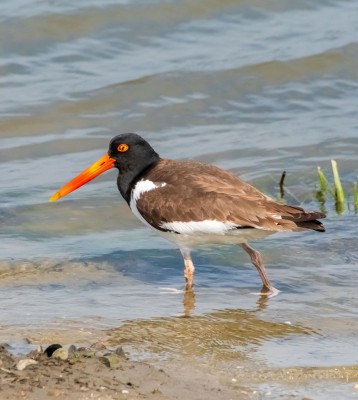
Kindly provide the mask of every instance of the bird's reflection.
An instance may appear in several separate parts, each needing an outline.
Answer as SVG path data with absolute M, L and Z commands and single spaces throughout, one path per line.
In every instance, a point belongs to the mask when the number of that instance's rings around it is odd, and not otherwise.
M 190 317 L 193 313 L 195 309 L 195 294 L 194 290 L 187 290 L 184 292 L 183 301 L 183 307 L 184 305 L 183 316 L 186 317 Z
M 184 293 L 182 302 L 183 306 L 183 317 L 187 318 L 193 316 L 194 314 L 195 309 L 196 305 L 196 297 L 195 292 L 192 288 L 192 290 L 186 290 Z M 264 295 L 258 295 L 258 298 L 256 303 L 257 305 L 256 309 L 254 311 L 258 312 L 263 311 L 267 308 L 268 304 L 269 304 L 270 298 L 269 296 L 262 294 Z
M 179 354 L 195 356 L 205 356 L 209 354 L 216 359 L 237 361 L 238 358 L 252 357 L 252 352 L 268 340 L 281 339 L 293 335 L 314 334 L 313 330 L 299 324 L 295 325 L 282 322 L 270 321 L 263 317 L 255 310 L 244 310 L 239 308 L 216 310 L 202 315 L 192 314 L 195 307 L 195 293 L 187 291 L 183 299 L 184 313 L 181 318 L 176 316 L 147 319 L 128 320 L 118 327 L 108 331 L 108 345 L 122 344 L 136 345 L 143 344 L 146 351 L 152 354 Z M 259 300 L 257 310 L 261 310 L 271 301 L 263 296 Z

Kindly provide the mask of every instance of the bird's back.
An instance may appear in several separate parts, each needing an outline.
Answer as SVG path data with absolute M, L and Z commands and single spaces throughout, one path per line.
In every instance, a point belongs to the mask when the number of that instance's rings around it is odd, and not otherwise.
M 137 208 L 145 219 L 153 226 L 159 219 L 163 223 L 173 222 L 173 220 L 185 222 L 196 221 L 219 221 L 232 224 L 238 228 L 254 228 L 272 231 L 279 231 L 303 229 L 312 229 L 324 232 L 324 226 L 316 219 L 325 217 L 321 212 L 306 212 L 302 208 L 280 204 L 258 190 L 235 175 L 229 172 L 214 166 L 192 161 L 179 161 L 167 159 L 160 159 L 153 167 L 149 169 L 141 179 L 153 182 L 158 187 L 143 194 L 137 201 Z

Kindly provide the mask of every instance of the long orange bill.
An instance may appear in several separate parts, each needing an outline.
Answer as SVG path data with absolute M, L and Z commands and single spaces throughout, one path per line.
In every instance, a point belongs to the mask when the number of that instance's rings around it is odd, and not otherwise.
M 50 198 L 49 201 L 54 202 L 63 197 L 82 186 L 96 177 L 107 170 L 114 167 L 115 160 L 111 158 L 106 153 L 104 156 L 81 173 L 65 185 Z

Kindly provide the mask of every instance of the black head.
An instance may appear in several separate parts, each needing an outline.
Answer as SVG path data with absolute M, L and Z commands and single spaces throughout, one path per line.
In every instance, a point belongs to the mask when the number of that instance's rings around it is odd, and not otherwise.
M 83 185 L 93 179 L 100 174 L 112 168 L 117 168 L 119 172 L 117 180 L 117 184 L 120 192 L 127 202 L 129 202 L 131 188 L 139 177 L 142 174 L 159 160 L 159 156 L 147 142 L 137 134 L 131 133 L 127 133 L 116 136 L 112 139 L 110 143 L 108 152 L 101 158 L 65 185 L 49 199 L 55 201 L 65 196 Z
M 124 198 L 129 202 L 130 191 L 134 182 L 145 170 L 159 160 L 159 156 L 149 144 L 149 143 L 140 136 L 134 133 L 125 133 L 115 137 L 110 141 L 108 153 L 109 157 L 115 161 L 114 166 L 119 170 L 117 181 L 118 188 Z

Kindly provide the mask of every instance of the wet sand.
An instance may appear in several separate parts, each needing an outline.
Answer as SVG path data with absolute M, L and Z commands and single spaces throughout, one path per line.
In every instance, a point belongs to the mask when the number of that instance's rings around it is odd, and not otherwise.
M 260 399 L 264 398 L 277 399 L 319 399 L 326 394 L 331 394 L 327 398 L 333 398 L 335 390 L 342 385 L 348 386 L 353 399 L 358 394 L 358 365 L 344 366 L 273 368 L 257 361 L 243 357 L 237 358 L 235 368 L 220 369 L 216 360 L 210 365 L 195 353 L 180 356 L 154 357 L 148 353 L 145 344 L 129 342 L 124 329 L 121 340 L 128 344 L 123 346 L 114 346 L 119 338 L 110 331 L 99 339 L 101 332 L 92 332 L 92 344 L 89 334 L 85 335 L 65 329 L 61 332 L 49 331 L 33 331 L 25 339 L 33 349 L 27 354 L 14 355 L 10 346 L 5 344 L 0 346 L 0 399 L 46 399 L 50 398 L 69 399 L 193 399 Z M 50 340 L 54 343 L 62 343 L 69 354 L 64 361 L 56 357 L 54 352 L 50 357 L 43 352 Z M 18 362 L 24 359 L 31 359 L 37 362 L 20 371 L 17 367 Z M 70 338 L 81 340 L 85 345 L 70 345 Z M 320 393 L 319 397 L 311 396 L 316 390 Z M 95 337 L 100 340 L 93 342 Z
M 157 367 L 144 362 L 129 361 L 124 355 L 117 355 L 115 351 L 111 351 L 101 344 L 95 344 L 90 347 L 77 350 L 66 360 L 57 359 L 35 351 L 23 357 L 13 357 L 3 345 L 0 354 L 1 361 L 0 376 L 1 387 L 0 393 L 1 399 L 43 399 L 52 398 L 75 399 L 148 399 L 202 398 L 213 399 L 218 397 L 231 398 L 235 392 L 234 388 L 222 384 L 215 377 L 198 372 L 193 374 L 192 368 L 181 368 L 177 369 Z M 22 358 L 30 358 L 37 361 L 37 364 L 30 365 L 21 371 L 17 370 L 16 365 Z

